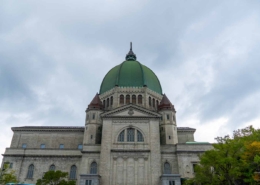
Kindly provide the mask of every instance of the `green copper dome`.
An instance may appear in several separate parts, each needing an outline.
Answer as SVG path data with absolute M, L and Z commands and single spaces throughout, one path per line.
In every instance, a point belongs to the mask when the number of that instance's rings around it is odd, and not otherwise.
M 132 46 L 129 52 L 126 56 L 126 61 L 125 61 L 111 69 L 105 76 L 102 82 L 100 89 L 100 94 L 101 94 L 115 87 L 115 86 L 124 87 L 141 87 L 146 86 L 150 89 L 160 94 L 162 94 L 162 89 L 160 83 L 160 82 L 155 74 L 152 70 L 138 62 L 135 55 L 132 51 Z

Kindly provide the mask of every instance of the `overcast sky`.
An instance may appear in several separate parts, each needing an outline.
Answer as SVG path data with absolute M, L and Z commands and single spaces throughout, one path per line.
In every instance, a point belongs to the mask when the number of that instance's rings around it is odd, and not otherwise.
M 129 42 L 133 41 L 133 50 L 137 56 L 138 61 L 152 69 L 157 75 L 161 83 L 163 90 L 174 105 L 177 111 L 177 124 L 181 127 L 191 127 L 196 128 L 195 140 L 214 142 L 214 137 L 232 134 L 233 130 L 251 125 L 257 129 L 260 125 L 260 0 L 244 1 L 240 0 L 228 1 L 190 0 L 176 1 L 172 0 L 156 1 L 140 0 L 74 1 L 15 1 L 0 1 L 0 122 L 1 126 L 0 141 L 0 153 L 4 153 L 5 148 L 10 146 L 12 135 L 11 127 L 24 126 L 84 126 L 85 109 L 99 89 L 103 78 L 110 69 L 123 61 L 129 50 Z

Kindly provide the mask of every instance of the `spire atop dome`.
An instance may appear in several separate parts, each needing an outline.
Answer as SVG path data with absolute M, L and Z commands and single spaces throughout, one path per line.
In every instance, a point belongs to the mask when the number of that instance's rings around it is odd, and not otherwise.
M 174 107 L 170 101 L 167 97 L 166 94 L 164 94 L 162 99 L 158 107 L 159 110 L 166 110 L 164 109 L 173 110 L 175 113 L 175 108 Z
M 132 42 L 130 42 L 130 50 L 126 56 L 126 60 L 129 61 L 135 61 L 137 57 L 136 56 L 133 52 L 132 49 Z

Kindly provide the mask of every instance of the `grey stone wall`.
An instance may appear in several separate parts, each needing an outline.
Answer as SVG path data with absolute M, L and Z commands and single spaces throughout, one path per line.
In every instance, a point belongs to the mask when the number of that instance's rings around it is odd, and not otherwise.
M 77 169 L 77 179 L 79 179 L 79 174 L 80 164 L 81 158 L 79 157 L 4 157 L 4 161 L 7 162 L 7 161 L 13 163 L 13 169 L 15 173 L 18 178 L 19 182 L 29 183 L 31 184 L 35 184 L 37 180 L 38 179 L 42 178 L 45 172 L 49 171 L 49 167 L 54 164 L 56 168 L 56 170 L 60 170 L 69 173 L 72 165 L 76 165 Z M 32 163 L 34 166 L 34 170 L 33 177 L 34 178 L 30 179 L 27 178 L 28 168 Z

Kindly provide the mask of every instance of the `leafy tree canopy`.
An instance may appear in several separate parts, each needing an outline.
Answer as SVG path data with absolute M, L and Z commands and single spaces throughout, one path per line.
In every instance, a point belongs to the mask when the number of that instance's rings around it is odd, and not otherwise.
M 200 156 L 200 164 L 195 167 L 195 177 L 192 179 L 185 182 L 185 184 L 221 185 L 253 185 L 260 184 L 260 165 L 260 129 L 255 129 L 251 126 L 241 129 L 240 129 L 233 132 L 233 137 L 228 136 L 215 138 L 217 142 L 216 144 L 213 144 L 213 149 L 206 152 Z
M 58 170 L 56 171 L 49 171 L 45 173 L 42 179 L 38 179 L 36 185 L 74 185 L 76 184 L 75 181 L 68 180 L 68 174 L 67 172 L 63 172 Z
M 14 170 L 10 170 L 9 165 L 9 163 L 4 163 L 3 167 L 4 168 L 0 169 L 0 184 L 5 184 L 11 182 L 16 183 L 18 182 L 16 177 L 15 172 Z

